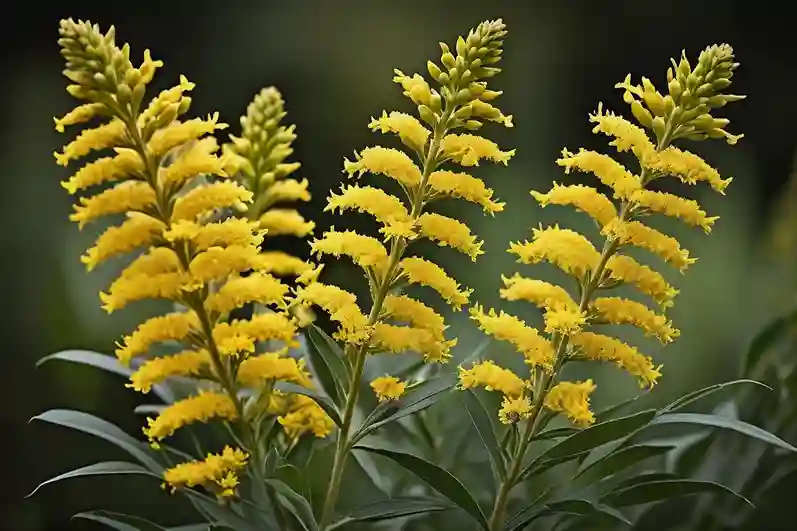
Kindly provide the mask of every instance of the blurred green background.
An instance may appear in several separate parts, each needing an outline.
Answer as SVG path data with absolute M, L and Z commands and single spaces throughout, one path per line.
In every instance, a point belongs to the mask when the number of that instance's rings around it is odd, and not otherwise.
M 177 522 L 184 507 L 145 481 L 100 479 L 58 484 L 23 500 L 36 484 L 56 473 L 105 458 L 119 457 L 111 447 L 57 427 L 25 424 L 31 416 L 53 406 L 81 409 L 112 420 L 132 434 L 140 431 L 141 420 L 130 412 L 140 399 L 119 380 L 87 368 L 55 363 L 36 370 L 35 360 L 60 349 L 83 348 L 111 352 L 114 341 L 157 307 L 144 305 L 109 317 L 100 308 L 96 293 L 106 286 L 118 266 L 111 264 L 87 275 L 78 258 L 99 230 L 92 226 L 81 232 L 67 220 L 71 200 L 58 183 L 69 175 L 51 157 L 66 139 L 54 132 L 52 118 L 71 109 L 56 43 L 58 18 L 70 16 L 117 27 L 117 42 L 130 42 L 136 62 L 147 47 L 166 65 L 158 75 L 157 89 L 172 85 L 182 73 L 196 83 L 193 112 L 202 115 L 217 109 L 234 130 L 249 101 L 262 86 L 274 84 L 282 91 L 299 134 L 294 158 L 302 162 L 301 176 L 310 178 L 314 199 L 304 210 L 323 230 L 333 219 L 321 210 L 328 192 L 339 187 L 343 157 L 381 140 L 367 130 L 368 119 L 386 109 L 412 110 L 391 80 L 393 68 L 424 73 L 426 60 L 439 57 L 438 40 L 452 41 L 483 19 L 503 17 L 509 28 L 503 73 L 492 84 L 505 92 L 499 107 L 515 116 L 515 129 L 486 133 L 517 153 L 508 168 L 481 167 L 477 171 L 507 204 L 506 211 L 492 219 L 480 218 L 474 208 L 465 210 L 474 230 L 486 239 L 485 254 L 476 266 L 444 250 L 430 249 L 486 305 L 496 305 L 500 274 L 514 271 L 513 259 L 504 252 L 510 240 L 524 239 L 531 228 L 547 221 L 583 229 L 585 220 L 562 208 L 537 209 L 527 192 L 566 179 L 554 162 L 562 147 L 607 150 L 604 140 L 591 135 L 587 115 L 602 101 L 610 110 L 627 111 L 615 84 L 627 74 L 649 77 L 661 87 L 669 60 L 685 47 L 690 58 L 715 41 L 733 44 L 741 65 L 730 92 L 748 94 L 748 100 L 723 109 L 732 122 L 730 130 L 747 135 L 735 148 L 714 141 L 693 147 L 734 182 L 724 198 L 701 186 L 687 191 L 721 219 L 711 237 L 667 222 L 661 225 L 701 258 L 687 276 L 670 275 L 682 292 L 671 315 L 683 336 L 664 351 L 650 341 L 643 346 L 665 365 L 665 376 L 656 390 L 656 401 L 663 401 L 689 389 L 738 376 L 741 353 L 755 331 L 795 297 L 792 264 L 768 251 L 770 213 L 785 188 L 797 144 L 795 95 L 797 59 L 791 19 L 768 2 L 604 2 L 322 1 L 284 2 L 73 2 L 34 6 L 8 23 L 3 33 L 3 162 L 2 301 L 2 433 L 7 445 L 0 527 L 17 531 L 80 529 L 68 516 L 82 509 L 143 507 L 152 515 L 166 510 Z M 636 391 L 636 383 L 603 369 L 596 401 L 618 400 Z M 472 347 L 482 337 L 471 327 L 461 327 L 461 345 Z M 348 286 L 352 270 L 336 265 L 327 274 Z M 292 251 L 306 255 L 306 244 L 292 242 Z M 794 511 L 794 503 L 779 510 Z

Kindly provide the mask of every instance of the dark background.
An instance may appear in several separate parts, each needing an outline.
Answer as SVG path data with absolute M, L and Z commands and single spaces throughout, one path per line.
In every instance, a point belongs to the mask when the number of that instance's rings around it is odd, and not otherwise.
M 459 280 L 476 288 L 476 298 L 494 305 L 500 273 L 512 272 L 512 260 L 501 251 L 544 219 L 560 221 L 570 213 L 539 213 L 526 193 L 565 179 L 554 162 L 563 146 L 607 149 L 600 139 L 591 137 L 587 116 L 601 102 L 619 112 L 627 111 L 615 84 L 630 72 L 636 81 L 644 74 L 662 88 L 669 59 L 685 48 L 692 59 L 709 43 L 732 43 L 741 65 L 730 91 L 749 95 L 747 100 L 722 110 L 732 121 L 730 131 L 747 135 L 735 148 L 714 141 L 696 149 L 735 181 L 724 198 L 698 188 L 693 195 L 723 218 L 710 238 L 684 229 L 672 229 L 701 259 L 687 277 L 677 279 L 682 294 L 672 315 L 684 334 L 666 353 L 667 375 L 658 389 L 662 398 L 736 375 L 740 353 L 754 331 L 788 301 L 795 285 L 785 258 L 770 252 L 771 214 L 785 190 L 797 141 L 797 59 L 792 17 L 774 2 L 603 2 L 320 1 L 124 2 L 15 3 L 15 14 L 6 14 L 2 33 L 2 183 L 2 305 L 0 389 L 4 406 L 0 419 L 6 447 L 0 527 L 16 531 L 79 529 L 67 519 L 77 511 L 95 508 L 126 509 L 181 517 L 167 495 L 153 490 L 150 481 L 99 479 L 60 483 L 22 500 L 37 483 L 61 471 L 118 455 L 108 446 L 52 426 L 26 425 L 27 418 L 52 406 L 82 409 L 113 420 L 132 434 L 139 432 L 141 420 L 129 412 L 139 399 L 118 380 L 85 368 L 53 364 L 35 370 L 35 360 L 65 347 L 111 351 L 113 342 L 156 306 L 106 316 L 95 295 L 114 276 L 113 264 L 87 275 L 78 259 L 97 229 L 81 231 L 67 221 L 71 201 L 58 182 L 68 176 L 50 155 L 66 141 L 52 130 L 52 118 L 71 109 L 56 43 L 58 19 L 69 16 L 117 26 L 117 43 L 130 42 L 136 63 L 146 47 L 167 64 L 159 73 L 159 89 L 174 83 L 181 73 L 196 83 L 193 112 L 201 115 L 217 109 L 234 130 L 248 102 L 262 86 L 274 84 L 282 91 L 299 134 L 295 157 L 303 163 L 301 175 L 310 178 L 315 200 L 304 210 L 324 228 L 332 219 L 320 211 L 328 191 L 339 187 L 343 157 L 378 140 L 366 127 L 369 117 L 391 109 L 411 110 L 391 80 L 393 68 L 425 73 L 425 61 L 439 58 L 438 40 L 452 41 L 483 19 L 502 17 L 509 27 L 503 72 L 494 85 L 505 91 L 499 106 L 516 117 L 516 129 L 492 136 L 518 152 L 508 169 L 484 170 L 497 195 L 507 201 L 507 210 L 494 219 L 473 218 L 473 228 L 488 240 L 481 266 L 454 265 Z M 626 397 L 634 385 L 614 392 Z M 295 243 L 294 250 L 303 253 L 306 245 Z

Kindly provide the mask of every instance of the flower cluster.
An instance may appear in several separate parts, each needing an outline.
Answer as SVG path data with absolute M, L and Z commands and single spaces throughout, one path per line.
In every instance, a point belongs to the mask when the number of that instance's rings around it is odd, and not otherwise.
M 623 252 L 629 247 L 643 248 L 683 272 L 695 261 L 677 240 L 641 222 L 644 215 L 664 214 L 709 232 L 718 218 L 707 214 L 696 201 L 651 188 L 655 181 L 670 175 L 690 185 L 703 181 L 722 194 L 729 182 L 697 155 L 671 145 L 675 139 L 723 138 L 732 145 L 742 136 L 727 133 L 728 120 L 711 116 L 714 110 L 743 97 L 721 93 L 730 85 L 736 65 L 731 47 L 724 45 L 705 48 L 693 69 L 685 55 L 667 71 L 668 94 L 662 95 L 646 77 L 639 86 L 631 84 L 630 75 L 618 85 L 639 125 L 600 108 L 589 119 L 595 124 L 593 132 L 609 136 L 616 151 L 633 153 L 640 166 L 636 174 L 609 155 L 583 149 L 573 153 L 565 149 L 557 162 L 568 174 L 572 169 L 594 174 L 610 194 L 589 186 L 555 184 L 547 193 L 530 192 L 540 205 L 569 205 L 595 220 L 603 239 L 601 251 L 585 236 L 557 225 L 534 229 L 531 241 L 512 243 L 509 250 L 524 265 L 547 261 L 575 279 L 579 291 L 574 294 L 557 285 L 518 275 L 504 278 L 500 296 L 507 301 L 527 301 L 543 309 L 544 334 L 511 314 L 473 307 L 470 314 L 482 330 L 496 338 L 511 343 L 522 353 L 531 375 L 526 379 L 488 360 L 460 370 L 460 386 L 466 388 L 481 386 L 504 394 L 500 417 L 505 424 L 533 416 L 542 407 L 565 415 L 577 424 L 588 425 L 595 421 L 589 406 L 589 397 L 596 385 L 590 380 L 579 382 L 556 381 L 562 364 L 571 360 L 610 361 L 638 378 L 641 386 L 654 386 L 662 369 L 636 348 L 616 338 L 599 333 L 599 325 L 631 325 L 667 344 L 680 334 L 664 314 L 678 292 L 660 273 Z M 603 293 L 622 284 L 631 285 L 658 305 L 660 313 L 635 300 Z
M 276 88 L 268 87 L 261 90 L 247 107 L 245 115 L 240 118 L 241 136 L 230 135 L 231 143 L 223 145 L 223 151 L 239 182 L 252 192 L 254 199 L 246 211 L 247 218 L 258 222 L 259 229 L 265 232 L 266 239 L 276 236 L 287 236 L 306 237 L 313 231 L 315 224 L 305 219 L 297 210 L 283 207 L 285 203 L 311 201 L 307 179 L 290 178 L 301 166 L 299 162 L 285 162 L 293 152 L 292 143 L 296 139 L 295 126 L 282 125 L 282 120 L 286 115 L 283 98 Z M 279 250 L 266 247 L 262 254 L 270 273 L 279 276 L 299 276 L 313 270 L 312 264 Z
M 65 74 L 72 82 L 67 92 L 85 102 L 55 122 L 57 130 L 98 119 L 102 124 L 84 130 L 54 156 L 63 167 L 95 151 L 112 150 L 112 154 L 87 163 L 62 184 L 72 195 L 99 186 L 103 190 L 80 197 L 70 218 L 82 227 L 102 217 L 123 215 L 124 221 L 104 231 L 81 259 L 91 269 L 110 258 L 142 250 L 100 297 L 108 313 L 144 299 L 164 299 L 177 303 L 173 312 L 146 320 L 119 343 L 116 353 L 120 361 L 137 365 L 129 385 L 144 393 L 171 376 L 191 377 L 208 382 L 204 390 L 168 406 L 143 430 L 155 446 L 183 426 L 214 419 L 239 422 L 244 433 L 251 415 L 278 415 L 287 432 L 293 435 L 309 431 L 324 437 L 332 424 L 319 407 L 291 396 L 279 396 L 271 390 L 275 381 L 287 381 L 306 386 L 312 385 L 302 363 L 286 355 L 287 348 L 262 353 L 257 345 L 276 340 L 289 347 L 296 340 L 297 324 L 286 311 L 289 288 L 273 275 L 275 261 L 258 249 L 267 231 L 281 227 L 242 215 L 261 190 L 248 189 L 229 177 L 238 160 L 217 155 L 219 145 L 211 133 L 225 127 L 215 114 L 205 119 L 184 119 L 192 99 L 186 94 L 195 87 L 187 79 L 147 100 L 146 91 L 162 61 L 153 60 L 148 50 L 140 67 L 132 66 L 129 46 L 117 47 L 113 27 L 104 35 L 95 24 L 62 20 L 59 44 L 67 62 Z M 210 456 L 205 462 L 181 464 L 166 473 L 165 480 L 175 487 L 215 483 L 221 495 L 234 494 L 238 471 L 248 459 L 241 449 L 227 449 L 219 456 Z M 231 319 L 231 312 L 252 302 L 275 309 L 246 319 Z M 250 388 L 264 406 L 253 413 L 244 409 L 239 390 Z M 186 349 L 174 354 L 158 355 L 152 349 L 163 342 L 180 342 Z M 256 433 L 249 433 L 248 452 L 256 448 Z M 272 171 L 286 173 L 289 169 L 277 164 Z M 282 130 L 281 143 L 288 139 Z
M 455 340 L 445 338 L 446 326 L 442 316 L 420 301 L 400 292 L 404 285 L 422 285 L 433 289 L 455 309 L 467 304 L 471 291 L 462 287 L 438 265 L 421 257 L 405 255 L 410 243 L 422 238 L 456 249 L 474 260 L 482 253 L 482 242 L 459 220 L 429 211 L 427 207 L 442 198 L 458 198 L 477 204 L 489 215 L 501 211 L 504 205 L 493 198 L 493 192 L 482 180 L 467 173 L 444 169 L 445 162 L 472 168 L 484 160 L 506 164 L 515 151 L 503 151 L 491 140 L 468 132 L 478 130 L 486 119 L 512 127 L 512 119 L 490 103 L 501 93 L 488 89 L 485 80 L 497 74 L 505 32 L 503 22 L 497 20 L 482 23 L 464 38 L 458 38 L 453 54 L 448 45 L 441 43 L 441 66 L 428 61 L 429 76 L 440 86 L 433 88 L 421 74 L 407 75 L 396 69 L 394 80 L 417 107 L 418 117 L 396 111 L 386 112 L 371 120 L 369 127 L 376 132 L 396 134 L 405 150 L 375 146 L 356 152 L 353 160 L 345 160 L 344 173 L 358 178 L 364 174 L 382 175 L 394 181 L 403 192 L 403 199 L 371 185 L 349 184 L 329 196 L 326 211 L 353 210 L 373 216 L 380 225 L 378 237 L 333 228 L 311 243 L 313 253 L 320 255 L 346 256 L 363 269 L 369 282 L 372 303 L 370 309 L 363 310 L 355 295 L 336 286 L 316 282 L 298 290 L 297 301 L 305 305 L 318 305 L 340 326 L 334 337 L 348 346 L 355 359 L 371 352 L 418 352 L 429 362 L 446 362 Z M 372 384 L 380 398 L 398 398 L 404 389 L 400 382 L 381 378 Z

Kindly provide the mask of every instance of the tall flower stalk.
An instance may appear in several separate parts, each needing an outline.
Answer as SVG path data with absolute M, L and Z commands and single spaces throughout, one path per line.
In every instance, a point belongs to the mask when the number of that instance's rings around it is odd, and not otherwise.
M 446 162 L 475 167 L 482 159 L 506 164 L 515 151 L 504 152 L 489 139 L 468 133 L 456 134 L 457 129 L 477 130 L 486 119 L 511 127 L 511 118 L 489 103 L 501 94 L 487 89 L 486 80 L 498 73 L 505 30 L 502 21 L 486 21 L 458 40 L 454 52 L 442 42 L 441 66 L 428 62 L 429 75 L 439 84 L 439 89 L 432 88 L 420 74 L 409 76 L 397 70 L 394 79 L 418 109 L 419 120 L 410 115 L 394 111 L 371 120 L 370 129 L 384 133 L 394 133 L 417 160 L 417 165 L 406 152 L 378 146 L 362 149 L 352 161 L 346 160 L 344 171 L 352 177 L 367 173 L 383 175 L 397 182 L 405 195 L 404 200 L 372 186 L 350 185 L 329 197 L 327 210 L 355 210 L 372 215 L 380 225 L 381 239 L 348 231 L 330 230 L 311 244 L 314 254 L 346 255 L 364 270 L 370 288 L 371 306 L 364 314 L 353 295 L 338 287 L 317 282 L 297 290 L 296 299 L 300 305 L 319 305 L 340 327 L 334 337 L 342 342 L 351 368 L 333 465 L 321 517 L 322 529 L 331 522 L 341 486 L 341 480 L 351 446 L 352 423 L 368 355 L 377 352 L 418 352 L 429 362 L 445 362 L 455 341 L 446 339 L 444 319 L 431 308 L 399 291 L 406 284 L 424 285 L 437 291 L 451 306 L 458 308 L 467 303 L 471 290 L 464 289 L 439 266 L 418 256 L 406 256 L 409 245 L 418 238 L 426 238 L 461 251 L 475 260 L 481 253 L 481 243 L 463 222 L 427 210 L 431 203 L 445 197 L 461 198 L 478 204 L 491 215 L 504 207 L 492 198 L 492 192 L 479 178 L 441 168 Z M 407 385 L 389 374 L 370 383 L 380 400 L 394 400 L 402 395 Z
M 238 494 L 239 474 L 248 467 L 254 478 L 263 478 L 263 460 L 259 427 L 264 416 L 278 416 L 290 438 L 309 430 L 322 437 L 330 431 L 331 421 L 313 401 L 273 393 L 274 382 L 285 381 L 308 387 L 312 385 L 302 363 L 287 355 L 287 347 L 295 343 L 297 325 L 287 312 L 289 287 L 270 274 L 273 265 L 259 251 L 265 232 L 258 223 L 241 216 L 223 217 L 228 209 L 242 214 L 256 195 L 230 178 L 230 159 L 216 155 L 219 145 L 211 133 L 225 127 L 215 114 L 205 119 L 180 119 L 190 110 L 192 83 L 182 76 L 179 84 L 146 101 L 146 90 L 162 62 L 153 60 L 147 50 L 141 67 L 132 66 L 128 44 L 118 48 L 113 27 L 104 35 L 95 24 L 68 19 L 61 22 L 59 45 L 67 62 L 64 74 L 73 82 L 67 92 L 85 102 L 55 122 L 57 130 L 98 119 L 104 123 L 84 131 L 54 156 L 63 167 L 95 151 L 113 149 L 114 155 L 90 161 L 62 184 L 72 195 L 102 185 L 104 190 L 80 198 L 71 217 L 81 228 L 102 217 L 124 215 L 125 221 L 104 231 L 82 258 L 89 270 L 111 258 L 144 249 L 100 297 L 107 312 L 117 311 L 136 301 L 153 298 L 174 301 L 180 309 L 145 321 L 119 343 L 115 354 L 122 363 L 137 365 L 129 386 L 144 393 L 171 376 L 189 377 L 203 382 L 207 388 L 165 407 L 156 417 L 150 418 L 144 431 L 154 448 L 184 426 L 214 420 L 232 423 L 244 448 L 225 447 L 221 453 L 208 455 L 207 459 L 178 464 L 164 472 L 164 482 L 174 490 L 202 486 L 223 498 Z M 275 309 L 246 319 L 231 319 L 232 311 L 254 302 Z M 153 349 L 163 342 L 179 342 L 186 350 L 159 356 Z M 286 347 L 261 353 L 260 343 L 278 341 Z
M 644 248 L 683 272 L 695 261 L 677 240 L 642 223 L 642 217 L 656 213 L 676 218 L 709 233 L 717 217 L 708 216 L 695 201 L 652 189 L 652 184 L 669 175 L 691 185 L 703 180 L 722 194 L 731 179 L 722 179 L 718 172 L 696 155 L 671 145 L 678 139 L 724 138 L 731 145 L 741 138 L 724 130 L 730 121 L 712 116 L 712 111 L 743 97 L 721 93 L 729 85 L 737 65 L 729 45 L 706 47 L 693 69 L 685 55 L 667 71 L 668 95 L 662 95 L 646 77 L 640 85 L 632 85 L 630 75 L 618 85 L 639 125 L 600 108 L 590 118 L 596 132 L 612 137 L 610 144 L 620 152 L 632 152 L 640 166 L 636 175 L 608 155 L 582 149 L 575 153 L 565 150 L 557 162 L 568 173 L 573 169 L 594 174 L 613 194 L 610 198 L 589 185 L 556 185 L 547 193 L 530 192 L 541 205 L 569 205 L 590 216 L 599 226 L 603 241 L 600 252 L 585 236 L 557 225 L 534 229 L 532 241 L 512 244 L 509 250 L 521 263 L 534 264 L 547 260 L 575 279 L 578 290 L 574 295 L 562 287 L 518 275 L 503 278 L 502 299 L 530 302 L 542 308 L 547 337 L 511 314 L 473 307 L 470 314 L 484 332 L 513 344 L 523 355 L 531 373 L 526 379 L 487 360 L 459 370 L 461 388 L 482 387 L 504 394 L 499 418 L 505 424 L 523 423 L 518 440 L 509 446 L 510 465 L 495 500 L 489 526 L 495 531 L 504 523 L 511 490 L 521 481 L 525 458 L 534 436 L 557 414 L 564 415 L 577 425 L 587 426 L 595 421 L 588 399 L 595 388 L 593 381 L 571 382 L 561 380 L 561 370 L 567 362 L 588 360 L 612 362 L 638 378 L 642 387 L 655 385 L 662 368 L 632 346 L 592 330 L 602 325 L 629 324 L 667 344 L 680 335 L 667 318 L 637 301 L 603 294 L 623 284 L 632 285 L 659 305 L 663 313 L 678 293 L 659 272 L 620 252 L 629 247 Z

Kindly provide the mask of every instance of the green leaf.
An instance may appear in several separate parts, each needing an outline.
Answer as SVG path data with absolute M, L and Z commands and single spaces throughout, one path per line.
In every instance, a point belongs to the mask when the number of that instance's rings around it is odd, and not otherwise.
M 647 459 L 665 454 L 676 448 L 676 446 L 664 444 L 665 445 L 648 443 L 623 447 L 610 453 L 581 470 L 574 476 L 573 480 L 578 480 L 582 483 L 591 483 L 608 477 Z
M 196 504 L 200 506 L 205 514 L 214 520 L 213 524 L 221 524 L 230 528 L 236 531 L 273 531 L 271 527 L 264 522 L 258 522 L 257 525 L 249 522 L 237 514 L 229 507 L 221 504 L 216 500 L 208 497 L 192 489 L 184 489 L 180 491 L 189 496 Z
M 735 385 L 744 384 L 752 384 L 757 385 L 772 391 L 771 387 L 758 381 L 746 379 L 739 379 L 733 381 L 712 385 L 687 394 L 677 399 L 660 410 L 659 414 L 675 411 L 693 403 L 705 397 L 721 391 Z
M 750 374 L 755 367 L 769 348 L 788 331 L 789 327 L 793 326 L 797 317 L 797 308 L 775 319 L 758 332 L 749 346 L 745 357 L 744 370 L 745 375 Z
M 617 490 L 633 486 L 638 484 L 662 481 L 683 479 L 675 474 L 667 472 L 647 472 L 638 474 L 626 479 L 615 485 L 613 490 Z
M 321 387 L 324 391 L 335 404 L 340 405 L 345 401 L 345 384 L 349 379 L 344 361 L 345 354 L 334 340 L 315 324 L 311 324 L 305 331 L 310 343 L 307 349 L 308 356 L 312 370 L 317 378 Z
M 191 524 L 185 525 L 166 528 L 166 531 L 208 531 L 210 525 L 206 523 L 201 524 Z
M 496 479 L 499 483 L 505 478 L 506 473 L 504 460 L 500 446 L 496 436 L 492 421 L 490 416 L 482 403 L 472 390 L 466 390 L 459 395 L 463 401 L 474 426 L 482 442 L 487 450 L 493 472 Z
M 95 511 L 82 512 L 74 515 L 71 519 L 82 519 L 94 521 L 105 525 L 119 531 L 166 531 L 166 529 L 143 518 L 108 511 L 99 510 Z M 207 528 L 207 523 L 204 527 Z
M 560 514 L 587 516 L 600 515 L 629 526 L 631 522 L 621 513 L 613 508 L 584 499 L 566 499 L 550 503 L 542 507 L 531 505 L 523 509 L 508 519 L 501 531 L 520 531 L 537 519 Z
M 676 413 L 657 416 L 650 425 L 676 424 L 691 424 L 703 426 L 707 426 L 731 430 L 736 432 L 759 440 L 780 448 L 793 452 L 797 452 L 797 448 L 779 438 L 775 435 L 758 427 L 742 421 L 716 415 L 691 413 Z
M 280 500 L 299 522 L 306 531 L 318 531 L 318 525 L 316 521 L 309 501 L 282 481 L 273 479 L 265 479 L 266 483 L 275 490 Z
M 649 391 L 635 395 L 619 403 L 608 407 L 600 411 L 595 414 L 596 419 L 596 423 L 601 423 L 614 418 L 617 413 L 641 399 L 647 396 Z
M 326 529 L 331 531 L 351 522 L 376 522 L 446 510 L 452 508 L 448 504 L 432 498 L 408 497 L 402 498 L 398 497 L 388 500 L 375 502 L 356 509 L 350 514 L 335 522 Z
M 463 510 L 477 521 L 483 530 L 488 530 L 487 521 L 480 507 L 464 485 L 452 474 L 435 464 L 414 455 L 397 451 L 360 445 L 353 448 L 357 450 L 362 450 L 386 457 L 415 475 Z
M 535 460 L 526 467 L 521 474 L 522 480 L 527 480 L 533 476 L 541 474 L 549 469 L 564 463 L 581 458 L 585 458 L 590 452 L 588 450 L 579 453 L 556 457 L 539 461 Z
M 441 399 L 441 394 L 452 389 L 456 383 L 456 378 L 452 375 L 444 375 L 430 379 L 428 383 L 410 392 L 399 400 L 393 409 L 385 410 L 392 413 L 378 421 L 374 415 L 369 416 L 368 424 L 364 423 L 352 437 L 352 445 L 367 435 L 384 426 L 405 417 L 426 409 Z
M 68 361 L 98 368 L 122 376 L 128 377 L 134 372 L 131 368 L 123 365 L 116 358 L 112 356 L 91 351 L 81 350 L 65 350 L 44 357 L 37 361 L 36 366 L 40 366 L 49 361 L 54 360 Z M 152 392 L 168 403 L 174 402 L 176 398 L 172 392 L 166 387 L 162 385 L 153 385 Z
M 647 410 L 635 414 L 593 425 L 570 436 L 542 452 L 526 469 L 523 474 L 524 476 L 537 468 L 546 461 L 554 459 L 574 458 L 597 447 L 625 436 L 649 424 L 655 415 L 655 410 Z
M 638 483 L 630 486 L 616 489 L 603 496 L 601 500 L 617 507 L 630 506 L 665 500 L 677 497 L 703 493 L 723 493 L 730 494 L 751 506 L 754 506 L 747 498 L 727 487 L 718 483 L 710 481 L 685 479 L 671 479 Z
M 31 421 L 37 420 L 63 426 L 92 435 L 110 442 L 124 450 L 137 459 L 150 470 L 160 474 L 164 468 L 150 455 L 151 451 L 145 444 L 135 439 L 110 422 L 80 411 L 57 409 L 53 409 L 33 417 Z
M 137 464 L 119 461 L 105 461 L 86 466 L 66 472 L 40 483 L 27 497 L 31 497 L 40 489 L 46 485 L 51 484 L 66 479 L 78 477 L 106 475 L 122 475 L 129 474 L 146 475 L 160 479 L 159 475 Z
M 287 382 L 277 382 L 274 387 L 276 390 L 288 393 L 293 393 L 306 396 L 314 400 L 330 417 L 339 428 L 343 425 L 337 408 L 331 399 L 317 393 L 311 389 Z
M 560 427 L 558 428 L 553 428 L 542 432 L 532 437 L 532 440 L 545 440 L 556 439 L 568 437 L 582 430 L 576 428 L 568 427 Z

